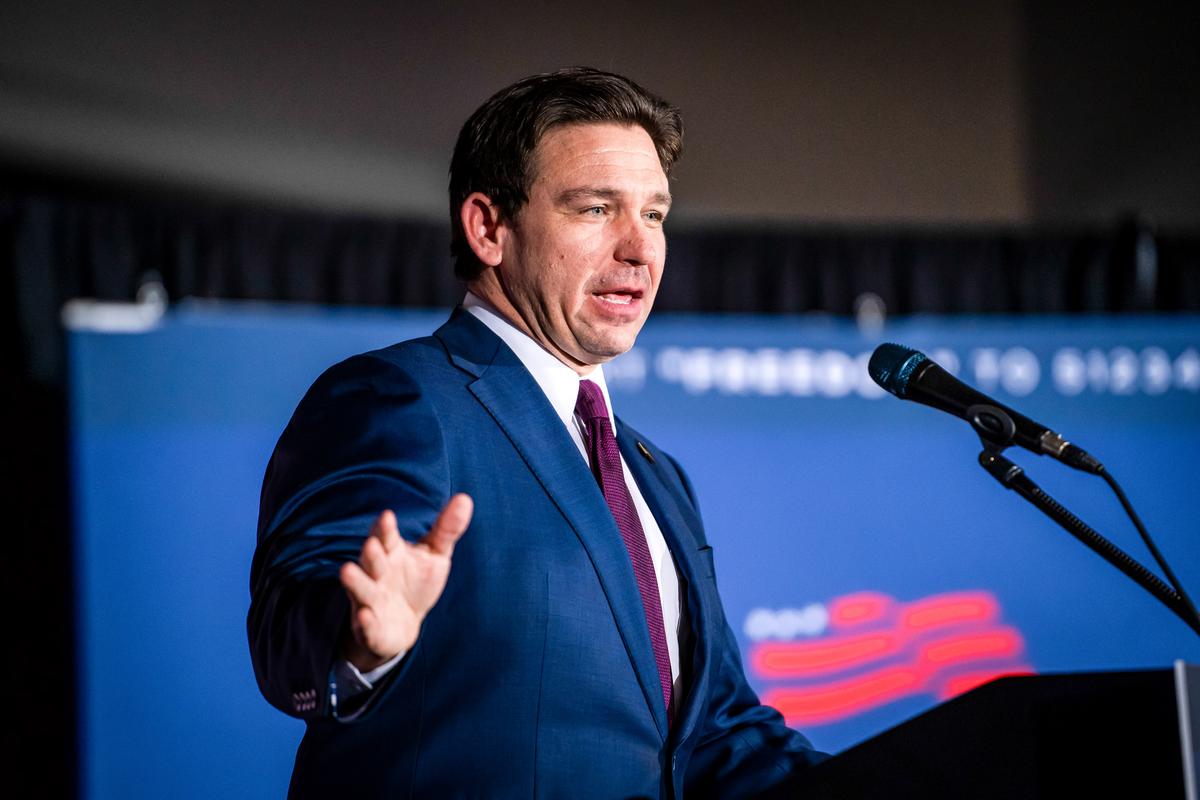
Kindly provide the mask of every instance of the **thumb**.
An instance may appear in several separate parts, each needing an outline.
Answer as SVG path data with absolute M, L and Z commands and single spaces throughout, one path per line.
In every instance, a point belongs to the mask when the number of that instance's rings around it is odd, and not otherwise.
M 473 514 L 473 501 L 470 496 L 461 493 L 453 496 L 442 510 L 432 527 L 422 541 L 434 554 L 450 557 L 457 542 L 469 525 Z

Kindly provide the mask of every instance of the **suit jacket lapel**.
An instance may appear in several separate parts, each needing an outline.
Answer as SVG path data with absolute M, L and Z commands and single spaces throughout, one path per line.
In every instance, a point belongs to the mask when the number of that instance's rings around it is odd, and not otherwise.
M 705 568 L 700 559 L 695 531 L 700 529 L 699 521 L 689 507 L 680 504 L 677 490 L 671 487 L 663 473 L 665 465 L 660 458 L 652 464 L 638 450 L 636 437 L 618 418 L 617 435 L 619 448 L 668 544 L 678 572 L 685 585 L 684 597 L 688 624 L 693 634 L 694 650 L 682 705 L 679 709 L 673 732 L 678 742 L 687 737 L 696 724 L 701 709 L 699 700 L 706 696 L 712 657 L 713 637 L 707 633 L 712 626 L 712 610 L 701 599 L 699 583 Z
M 640 684 L 661 736 L 666 739 L 667 723 L 660 683 L 635 577 L 620 533 L 595 479 L 561 421 L 532 377 L 507 346 L 471 314 L 460 310 L 436 333 L 457 365 L 478 377 L 470 385 L 470 390 L 491 415 L 573 529 L 591 559 Z

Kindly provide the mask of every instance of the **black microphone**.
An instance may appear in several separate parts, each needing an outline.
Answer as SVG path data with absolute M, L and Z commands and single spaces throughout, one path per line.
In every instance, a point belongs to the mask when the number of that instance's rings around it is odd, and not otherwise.
M 867 366 L 872 378 L 881 388 L 902 399 L 911 400 L 944 411 L 971 423 L 981 437 L 1001 446 L 1013 443 L 1040 455 L 1049 455 L 1074 468 L 1095 474 L 1102 474 L 1104 469 L 1101 463 L 1082 449 L 1064 440 L 1058 433 L 1008 408 L 955 378 L 921 352 L 894 343 L 885 343 L 877 346 Z

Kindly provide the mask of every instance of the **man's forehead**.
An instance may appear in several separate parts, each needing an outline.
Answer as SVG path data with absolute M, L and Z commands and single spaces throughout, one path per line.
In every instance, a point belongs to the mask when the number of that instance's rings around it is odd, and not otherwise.
M 544 134 L 535 149 L 530 160 L 531 172 L 529 178 L 531 185 L 548 180 L 562 179 L 575 172 L 646 172 L 652 180 L 660 178 L 665 182 L 665 176 L 657 150 L 648 132 L 639 125 L 610 122 L 573 123 L 554 126 Z M 591 188 L 615 189 L 602 181 Z M 584 189 L 590 187 L 582 184 L 576 188 Z

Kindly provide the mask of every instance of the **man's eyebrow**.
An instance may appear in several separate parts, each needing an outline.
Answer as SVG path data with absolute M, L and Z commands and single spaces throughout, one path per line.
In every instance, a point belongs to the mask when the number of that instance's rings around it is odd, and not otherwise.
M 568 205 L 581 200 L 599 199 L 612 201 L 620 198 L 622 193 L 616 189 L 604 187 L 576 187 L 565 190 L 558 195 L 559 204 Z M 655 192 L 650 199 L 652 203 L 661 205 L 670 206 L 672 202 L 671 194 L 664 192 Z

